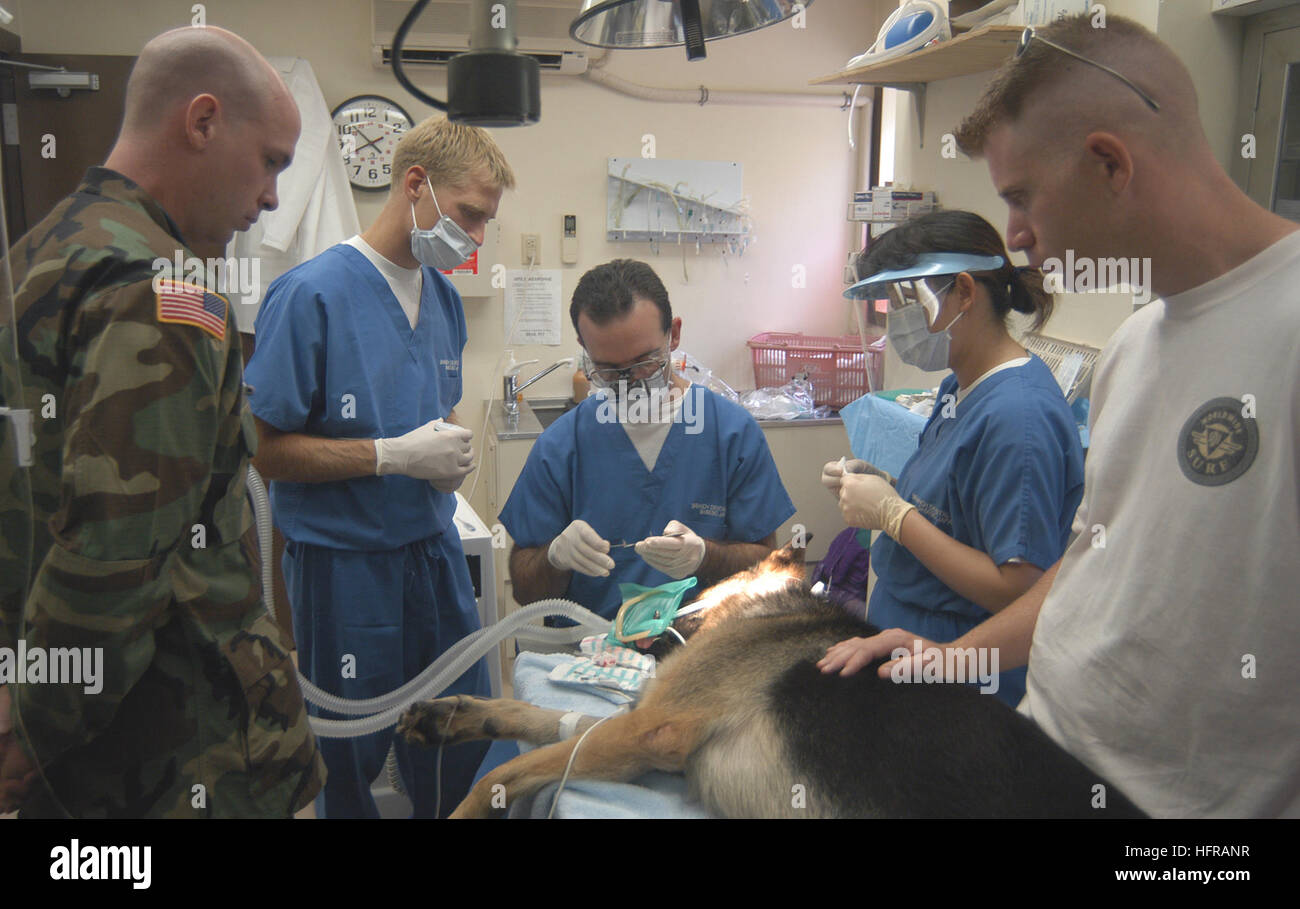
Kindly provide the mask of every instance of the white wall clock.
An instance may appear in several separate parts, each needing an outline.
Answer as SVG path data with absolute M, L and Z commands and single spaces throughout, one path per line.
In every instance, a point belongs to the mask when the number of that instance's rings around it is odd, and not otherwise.
M 394 101 L 377 95 L 360 95 L 342 102 L 333 112 L 332 116 L 340 149 L 351 185 L 365 191 L 386 191 L 391 186 L 393 156 L 398 140 L 413 124 L 410 115 Z

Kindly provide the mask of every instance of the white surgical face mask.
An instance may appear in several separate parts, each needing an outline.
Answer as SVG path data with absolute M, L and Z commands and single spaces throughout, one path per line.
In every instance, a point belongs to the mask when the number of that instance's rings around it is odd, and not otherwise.
M 413 224 L 410 241 L 412 254 L 421 264 L 440 270 L 452 269 L 464 263 L 478 248 L 478 244 L 452 219 L 442 214 L 430 182 L 425 178 L 439 214 L 439 219 L 432 229 L 425 230 L 419 229 L 413 204 L 411 205 Z
M 930 332 L 927 314 L 931 321 L 937 318 L 943 297 L 952 285 L 953 281 L 937 295 L 930 291 L 924 280 L 917 280 L 914 285 L 917 301 L 904 305 L 888 314 L 887 333 L 902 361 L 925 371 L 937 371 L 949 367 L 950 328 L 962 316 L 961 312 L 940 332 Z

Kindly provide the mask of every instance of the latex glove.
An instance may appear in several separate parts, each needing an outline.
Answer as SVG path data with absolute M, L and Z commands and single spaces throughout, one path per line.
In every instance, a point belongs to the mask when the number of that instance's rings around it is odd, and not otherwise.
M 561 534 L 552 541 L 548 549 L 547 556 L 551 565 L 560 570 L 576 571 L 590 577 L 607 577 L 616 565 L 608 555 L 609 545 L 586 521 L 578 519 L 570 523 Z
M 875 475 L 884 478 L 892 485 L 896 485 L 896 479 L 888 473 L 861 459 L 849 459 L 844 461 L 843 468 L 840 460 L 831 461 L 824 465 L 821 477 L 821 482 L 834 496 L 839 497 L 841 481 L 844 474 Z
M 846 523 L 851 526 L 883 531 L 897 541 L 903 519 L 915 506 L 906 502 L 886 480 L 876 475 L 850 474 L 842 477 L 839 499 L 841 512 Z
M 664 534 L 680 533 L 680 536 L 661 536 L 649 537 L 636 544 L 635 551 L 651 566 L 676 580 L 684 579 L 694 574 L 703 562 L 706 549 L 704 540 L 679 521 L 672 520 L 664 528 Z
M 456 481 L 458 485 L 473 468 L 474 453 L 470 443 L 473 437 L 472 430 L 439 420 L 433 420 L 399 437 L 375 439 L 376 475 L 399 474 L 432 481 Z
M 0 685 L 0 815 L 12 812 L 20 807 L 38 776 L 37 770 L 16 738 L 13 729 L 9 691 L 6 686 Z
M 430 484 L 438 491 L 442 493 L 449 494 L 453 493 L 462 486 L 468 474 L 468 473 L 456 477 L 439 480 L 430 480 Z M 470 473 L 473 469 L 472 465 Z

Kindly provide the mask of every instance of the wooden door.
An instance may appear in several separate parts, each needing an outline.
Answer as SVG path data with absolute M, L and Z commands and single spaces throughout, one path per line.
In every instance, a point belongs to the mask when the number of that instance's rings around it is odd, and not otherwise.
M 122 56 L 57 54 L 13 54 L 9 59 L 53 66 L 61 65 L 70 71 L 97 74 L 99 90 L 72 90 L 66 99 L 51 90 L 30 88 L 30 74 L 37 71 L 0 64 L 0 76 L 7 84 L 6 102 L 14 107 L 5 111 L 5 192 L 10 240 L 15 241 L 46 216 L 58 201 L 76 189 L 88 167 L 104 163 L 120 128 L 127 79 L 136 57 Z

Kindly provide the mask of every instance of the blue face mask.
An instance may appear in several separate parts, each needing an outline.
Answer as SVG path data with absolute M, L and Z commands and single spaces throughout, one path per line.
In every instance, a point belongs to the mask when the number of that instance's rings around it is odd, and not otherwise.
M 430 181 L 425 177 L 440 217 L 432 229 L 425 230 L 419 229 L 413 204 L 411 205 L 413 224 L 410 241 L 412 254 L 421 264 L 440 270 L 450 270 L 464 263 L 478 249 L 478 244 L 452 219 L 442 214 Z
M 940 332 L 931 332 L 926 318 L 936 319 L 943 299 L 953 282 L 949 283 L 939 294 L 932 294 L 922 279 L 916 282 L 915 287 L 919 298 L 918 302 L 910 303 L 890 312 L 888 316 L 887 334 L 899 357 L 903 362 L 925 371 L 935 371 L 948 369 L 951 337 L 948 330 L 961 318 L 962 312 Z

